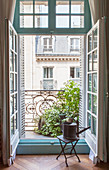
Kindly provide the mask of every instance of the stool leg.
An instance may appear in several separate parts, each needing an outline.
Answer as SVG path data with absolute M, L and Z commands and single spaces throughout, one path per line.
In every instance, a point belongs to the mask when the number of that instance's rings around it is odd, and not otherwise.
M 65 144 L 63 148 L 62 144 L 61 142 L 62 153 L 63 152 L 65 159 L 66 167 L 68 167 L 67 158 L 65 153 L 64 150 L 67 144 Z
M 73 149 L 74 151 L 74 152 L 78 160 L 78 162 L 81 162 L 76 152 L 75 147 L 78 141 L 78 139 L 73 146 L 73 142 L 70 144 L 72 144 L 72 148 L 70 154 L 72 154 Z
M 74 150 L 76 156 L 78 160 L 78 162 L 81 162 L 76 152 L 75 147 Z
M 60 141 L 61 149 L 62 149 L 60 153 L 56 158 L 58 161 L 59 156 L 63 153 L 65 158 L 66 167 L 68 167 L 67 158 L 65 154 L 64 150 L 67 144 L 66 144 L 63 146 L 61 142 L 61 140 L 58 141 Z
M 63 148 L 61 141 L 59 140 L 61 148 L 61 152 L 59 154 L 56 158 L 58 161 L 58 159 L 64 150 L 66 146 L 66 143 Z
M 65 152 L 63 150 L 63 152 L 65 159 L 66 167 L 68 167 L 67 158 Z
M 78 141 L 78 139 L 73 146 L 73 142 L 71 142 L 72 146 L 72 148 L 70 152 L 71 155 L 72 153 L 72 152 L 74 149 Z

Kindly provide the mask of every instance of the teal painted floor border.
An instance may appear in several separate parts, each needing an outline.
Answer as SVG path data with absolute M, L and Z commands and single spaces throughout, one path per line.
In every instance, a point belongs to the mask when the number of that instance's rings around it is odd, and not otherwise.
M 61 149 L 58 139 L 53 139 L 49 140 L 49 139 L 44 140 L 26 139 L 21 139 L 18 145 L 17 150 L 17 154 L 58 154 L 61 150 Z M 84 139 L 83 139 L 79 140 L 79 141 L 76 147 L 76 149 L 77 153 L 84 154 L 89 154 L 90 149 L 89 148 L 87 144 Z M 72 145 L 68 144 L 66 148 L 68 148 Z M 69 150 L 67 150 L 66 153 L 69 153 Z

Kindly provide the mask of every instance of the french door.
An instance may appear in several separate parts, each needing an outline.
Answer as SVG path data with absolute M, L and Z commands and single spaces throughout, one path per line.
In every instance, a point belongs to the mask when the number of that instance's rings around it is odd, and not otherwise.
M 103 58 L 103 52 L 104 44 L 100 44 L 100 42 L 103 38 L 103 29 L 104 29 L 103 25 L 103 21 L 98 21 L 96 25 L 91 29 L 87 35 L 88 52 L 87 53 L 87 101 L 86 118 L 86 122 L 87 126 L 91 126 L 91 127 L 86 133 L 85 137 L 86 141 L 91 149 L 95 155 L 96 158 L 99 155 L 102 161 L 103 149 L 103 122 L 102 124 L 103 116 L 103 104 L 104 106 L 103 99 L 103 84 L 102 82 L 104 81 L 103 76 L 104 63 Z M 21 116 L 19 112 L 18 111 L 18 88 L 19 90 L 18 83 L 18 45 L 17 40 L 18 42 L 17 34 L 10 22 L 8 22 L 8 36 L 7 34 L 8 40 L 8 67 L 7 77 L 9 86 L 8 87 L 8 107 L 9 105 L 8 116 L 9 116 L 8 123 L 9 148 L 9 158 L 11 158 L 14 154 L 16 150 L 19 140 L 19 128 L 21 129 L 21 127 L 19 127 L 19 121 Z M 24 127 L 24 122 L 23 125 Z
M 86 132 L 86 136 L 85 137 L 88 144 L 91 149 L 96 157 L 99 157 L 102 161 L 103 159 L 103 145 L 104 137 L 103 133 L 105 125 L 103 120 L 104 108 L 105 103 L 104 102 L 104 68 L 105 70 L 104 65 L 105 58 L 104 53 L 105 55 L 104 46 L 104 20 L 99 20 L 88 33 L 87 36 L 87 50 L 88 48 L 87 55 L 87 97 L 86 122 L 87 126 L 88 126 L 92 127 Z
M 8 66 L 7 64 L 8 69 L 7 73 L 8 85 L 8 108 L 9 106 L 8 113 L 9 118 L 8 121 L 8 140 L 9 156 L 8 163 L 10 166 L 12 159 L 11 159 L 15 153 L 19 140 L 19 121 L 18 104 L 18 39 L 17 34 L 11 23 L 7 20 L 7 45 L 7 52 L 8 50 L 7 56 Z

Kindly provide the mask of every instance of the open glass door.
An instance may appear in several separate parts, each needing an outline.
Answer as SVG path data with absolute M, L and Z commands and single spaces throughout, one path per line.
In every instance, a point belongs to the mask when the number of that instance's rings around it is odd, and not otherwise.
M 18 126 L 19 122 L 18 111 L 18 42 L 17 44 L 18 40 L 17 34 L 15 30 L 9 21 L 7 21 L 7 25 L 8 29 L 7 33 L 8 53 L 8 60 L 9 62 L 8 69 L 9 67 L 8 72 L 9 81 L 8 79 L 9 85 L 9 118 L 9 122 L 8 128 L 9 126 L 9 133 L 8 131 L 9 137 L 9 157 L 12 158 L 15 154 L 16 149 L 19 141 L 19 131 Z M 8 165 L 9 164 L 11 164 L 12 160 L 13 159 L 9 159 Z
M 103 156 L 104 154 L 105 132 L 105 118 L 104 120 L 105 110 L 104 112 L 105 104 L 104 100 L 105 98 L 105 92 L 104 94 L 105 84 L 104 72 L 105 66 L 104 68 L 105 56 L 105 46 L 104 42 L 105 42 L 104 34 L 105 24 L 104 19 L 98 21 L 88 33 L 87 36 L 87 41 L 88 45 L 87 50 L 88 48 L 87 57 L 87 107 L 86 112 L 87 110 L 86 117 L 86 124 L 92 128 L 86 132 L 86 136 L 85 137 L 88 144 L 94 154 L 94 158 L 99 158 L 102 160 L 104 160 Z M 94 159 L 95 161 L 98 159 Z
M 98 81 L 98 69 L 99 55 L 98 51 L 99 52 L 98 36 L 99 30 L 99 21 L 89 32 L 87 36 L 88 41 L 88 45 L 87 62 L 87 126 L 91 126 L 90 130 L 87 131 L 86 135 L 86 139 L 93 152 L 96 154 L 97 152 L 97 138 L 98 114 Z

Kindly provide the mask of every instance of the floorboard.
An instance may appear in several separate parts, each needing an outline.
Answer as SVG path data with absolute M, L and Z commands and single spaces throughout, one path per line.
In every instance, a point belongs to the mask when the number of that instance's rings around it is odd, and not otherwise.
M 76 157 L 70 158 L 68 159 L 68 163 L 69 167 L 66 167 L 64 160 L 64 156 L 62 155 L 60 156 L 58 160 L 56 160 L 56 155 L 17 155 L 13 165 L 10 167 L 6 167 L 2 165 L 0 165 L 0 170 L 109 170 L 109 164 L 101 163 L 97 165 L 94 165 L 90 159 L 89 159 L 88 155 L 79 155 L 81 162 L 82 163 L 79 163 Z

